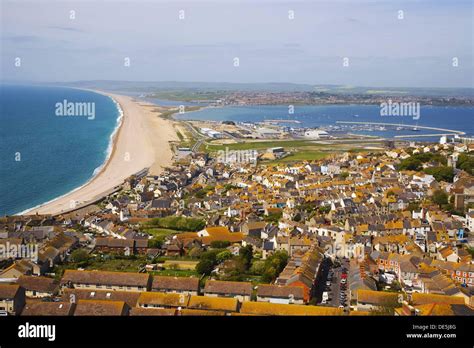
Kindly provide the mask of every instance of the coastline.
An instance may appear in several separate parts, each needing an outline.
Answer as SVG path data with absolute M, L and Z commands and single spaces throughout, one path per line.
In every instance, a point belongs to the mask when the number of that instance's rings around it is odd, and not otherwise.
M 109 93 L 104 91 L 78 88 L 77 89 L 86 90 L 109 97 L 116 105 L 118 110 L 117 125 L 110 136 L 106 157 L 103 163 L 95 169 L 91 178 L 82 185 L 60 196 L 14 215 L 23 215 L 46 214 L 56 215 L 81 208 L 94 202 L 113 192 L 116 188 L 122 185 L 125 179 L 145 168 L 153 169 L 152 174 L 159 174 L 162 168 L 171 164 L 172 152 L 168 142 L 178 140 L 171 121 L 160 119 L 158 114 L 148 109 L 153 104 L 137 100 L 133 97 Z M 70 202 L 77 202 L 73 207 Z

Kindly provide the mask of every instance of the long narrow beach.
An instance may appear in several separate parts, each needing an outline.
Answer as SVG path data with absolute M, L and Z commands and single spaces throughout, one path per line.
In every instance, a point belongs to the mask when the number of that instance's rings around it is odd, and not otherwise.
M 89 182 L 77 189 L 56 199 L 29 210 L 23 214 L 59 214 L 63 212 L 70 211 L 73 206 L 79 207 L 95 201 L 111 192 L 114 188 L 123 183 L 125 179 L 145 168 L 150 168 L 150 174 L 158 174 L 165 167 L 171 164 L 172 152 L 169 142 L 178 140 L 171 121 L 160 118 L 150 105 L 127 96 L 112 94 L 100 91 L 94 91 L 111 97 L 119 104 L 123 112 L 123 117 L 121 125 L 114 138 L 112 151 L 107 161 L 99 172 Z M 71 154 L 71 161 L 75 156 Z

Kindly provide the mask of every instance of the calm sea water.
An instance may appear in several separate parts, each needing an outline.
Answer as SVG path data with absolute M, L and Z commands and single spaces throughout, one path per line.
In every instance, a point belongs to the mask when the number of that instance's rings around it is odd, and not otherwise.
M 256 106 L 209 108 L 176 116 L 177 119 L 214 120 L 222 121 L 229 120 L 243 122 L 247 121 L 256 122 L 273 119 L 298 120 L 301 124 L 287 124 L 293 127 L 305 127 L 336 126 L 336 121 L 377 122 L 435 127 L 463 131 L 470 135 L 474 135 L 474 107 L 466 107 L 422 106 L 419 119 L 414 121 L 413 117 L 401 116 L 380 116 L 380 107 L 376 105 L 323 105 L 300 106 L 296 105 L 293 114 L 288 114 L 288 106 Z M 353 133 L 391 137 L 398 135 L 412 135 L 416 132 L 409 130 L 397 130 L 387 128 L 386 132 L 375 129 L 373 131 L 361 130 Z M 441 132 L 429 130 L 421 130 L 415 134 L 432 134 Z M 433 141 L 433 138 L 419 138 L 420 141 L 427 140 Z
M 119 114 L 116 104 L 108 97 L 88 91 L 67 88 L 0 85 L 0 216 L 17 213 L 33 207 L 62 195 L 86 183 L 93 175 L 95 170 L 103 164 L 108 154 L 110 138 L 116 127 Z M 84 116 L 56 116 L 56 103 L 63 102 L 64 98 L 69 102 L 86 102 L 95 103 L 95 119 L 91 120 Z

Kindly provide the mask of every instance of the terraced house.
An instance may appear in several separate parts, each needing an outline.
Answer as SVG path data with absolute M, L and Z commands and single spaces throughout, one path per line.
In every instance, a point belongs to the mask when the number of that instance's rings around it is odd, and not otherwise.
M 258 285 L 257 292 L 257 301 L 260 302 L 281 303 L 284 304 L 305 304 L 304 292 L 304 288 L 300 286 L 292 286 L 270 285 L 262 284 Z
M 253 289 L 252 288 L 252 284 L 247 282 L 218 281 L 216 280 L 208 280 L 205 285 L 203 292 L 204 296 L 217 297 L 229 297 L 237 299 L 240 302 L 246 301 L 250 301 Z
M 120 272 L 90 271 L 86 271 L 66 270 L 60 283 L 62 287 L 85 289 L 108 290 L 137 291 L 147 291 L 151 284 L 151 278 L 149 274 L 138 273 Z
M 168 293 L 177 293 L 189 295 L 198 295 L 199 289 L 199 278 L 170 277 L 172 276 L 154 276 L 151 287 L 151 291 L 163 292 Z

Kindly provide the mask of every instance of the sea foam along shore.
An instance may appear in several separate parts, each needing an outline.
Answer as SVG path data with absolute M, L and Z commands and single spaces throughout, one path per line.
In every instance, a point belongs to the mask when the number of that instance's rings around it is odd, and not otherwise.
M 41 207 L 47 206 L 47 205 L 52 203 L 79 190 L 90 183 L 105 168 L 111 157 L 114 149 L 114 145 L 120 129 L 122 125 L 124 114 L 123 110 L 121 106 L 112 96 L 100 91 L 92 90 L 87 90 L 96 93 L 101 94 L 111 99 L 115 105 L 118 112 L 118 116 L 116 120 L 116 125 L 113 130 L 109 138 L 109 142 L 106 151 L 106 156 L 103 163 L 94 170 L 91 177 L 83 184 L 64 194 L 54 198 L 50 200 L 18 213 L 13 215 L 26 215 L 35 210 Z
M 116 125 L 110 137 L 108 145 L 106 152 L 106 157 L 103 163 L 93 171 L 93 175 L 91 179 L 89 181 L 93 179 L 93 177 L 100 173 L 103 169 L 110 159 L 113 152 L 116 137 L 117 137 L 120 127 L 121 127 L 124 115 L 123 111 L 120 105 L 112 96 L 106 95 L 108 97 L 113 101 L 118 111 L 118 116 L 116 121 Z
M 112 150 L 109 158 L 95 176 L 84 185 L 58 198 L 34 208 L 27 210 L 24 214 L 57 214 L 71 210 L 71 202 L 76 202 L 76 206 L 82 206 L 103 197 L 111 192 L 116 187 L 122 184 L 126 178 L 145 168 L 152 168 L 155 174 L 163 167 L 171 164 L 172 154 L 169 142 L 177 139 L 176 133 L 173 128 L 172 121 L 162 119 L 157 116 L 146 103 L 136 101 L 131 97 L 113 94 L 101 91 L 93 91 L 111 97 L 119 104 L 123 112 L 122 120 L 113 140 Z

